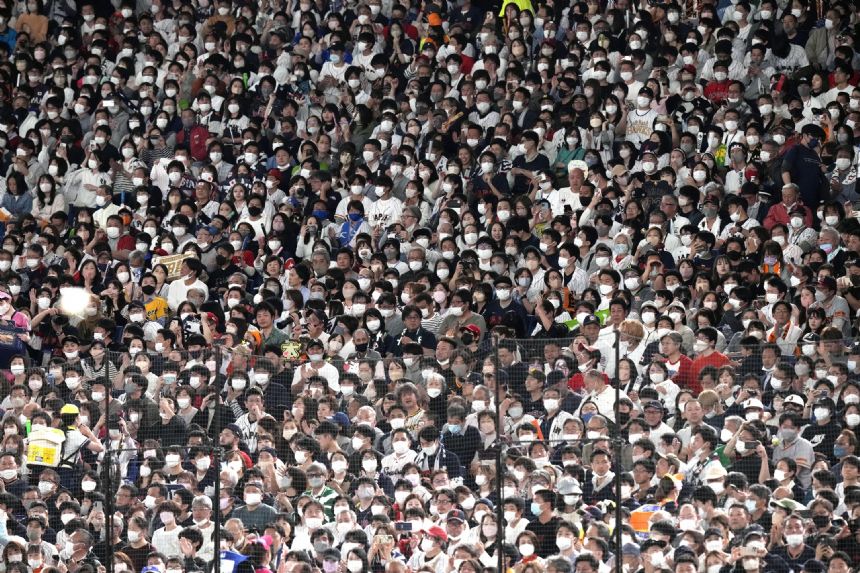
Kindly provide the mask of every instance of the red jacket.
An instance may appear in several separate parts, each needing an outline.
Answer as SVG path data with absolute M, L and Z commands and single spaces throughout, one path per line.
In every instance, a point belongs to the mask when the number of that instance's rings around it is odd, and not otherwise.
M 790 210 L 781 202 L 770 208 L 764 221 L 763 225 L 769 232 L 775 224 L 783 224 L 787 226 L 791 229 L 790 224 Z M 804 210 L 804 223 L 805 227 L 811 227 L 813 223 L 812 212 L 808 207 L 801 205 L 798 199 L 798 205 Z
M 679 360 L 678 371 L 671 379 L 682 389 L 688 389 L 692 391 L 694 396 L 698 396 L 702 389 L 701 384 L 693 376 L 693 363 L 690 358 L 682 354 Z M 667 367 L 670 367 L 667 360 Z
M 189 129 L 189 134 L 186 142 L 186 129 L 181 129 L 176 136 L 176 141 L 180 146 L 184 146 L 190 148 L 190 153 L 193 159 L 199 161 L 203 161 L 208 157 L 207 146 L 207 141 L 209 137 L 209 133 L 206 127 L 199 125 L 195 125 Z

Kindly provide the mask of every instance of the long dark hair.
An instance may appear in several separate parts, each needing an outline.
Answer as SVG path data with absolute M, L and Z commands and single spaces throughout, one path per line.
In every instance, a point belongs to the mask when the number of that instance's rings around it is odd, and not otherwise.
M 53 177 L 49 174 L 44 174 L 39 177 L 39 181 L 37 184 L 36 195 L 39 202 L 40 206 L 44 207 L 52 204 L 56 196 L 56 183 Z M 47 180 L 51 183 L 50 200 L 47 199 L 44 193 L 41 189 L 41 180 Z
M 15 186 L 16 190 L 12 195 L 20 196 L 27 192 L 27 187 L 26 182 L 24 177 L 20 172 L 14 171 L 7 176 L 7 190 L 11 190 L 8 184 L 11 181 L 15 181 L 16 185 Z

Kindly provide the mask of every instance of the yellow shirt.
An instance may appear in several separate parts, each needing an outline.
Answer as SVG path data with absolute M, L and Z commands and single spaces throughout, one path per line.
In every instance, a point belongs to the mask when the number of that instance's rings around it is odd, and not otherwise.
M 169 308 L 166 299 L 159 297 L 155 297 L 153 300 L 145 304 L 145 308 L 147 320 L 152 321 L 157 321 L 163 317 L 167 316 Z
M 530 0 L 504 0 L 500 11 L 498 15 L 501 17 L 504 16 L 505 12 L 506 6 L 512 3 L 516 5 L 521 11 L 530 11 L 534 14 L 535 11 Z

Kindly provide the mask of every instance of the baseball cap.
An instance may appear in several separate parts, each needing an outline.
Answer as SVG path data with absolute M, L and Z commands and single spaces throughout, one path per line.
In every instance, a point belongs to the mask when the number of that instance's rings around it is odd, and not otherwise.
M 447 542 L 448 536 L 445 530 L 438 526 L 431 526 L 424 531 L 427 535 L 441 539 L 443 541 Z
M 618 177 L 626 173 L 627 173 L 628 169 L 624 166 L 622 165 L 616 165 L 612 168 L 611 173 L 612 178 Z
M 600 325 L 600 322 L 598 318 L 593 314 L 589 314 L 584 318 L 582 322 L 582 326 L 586 326 L 594 324 Z
M 779 500 L 771 500 L 770 505 L 773 507 L 779 507 L 787 510 L 791 512 L 795 511 L 804 510 L 806 509 L 806 506 L 792 499 L 788 498 L 784 498 Z
M 651 400 L 644 405 L 643 410 L 643 411 L 649 409 L 656 409 L 662 411 L 664 410 L 663 406 L 661 402 L 657 400 Z
M 588 172 L 588 165 L 585 161 L 581 160 L 573 160 L 568 163 L 568 172 L 578 169 L 584 172 Z
M 750 398 L 743 403 L 743 408 L 744 410 L 752 408 L 765 409 L 761 401 L 755 398 Z
M 464 511 L 457 509 L 453 509 L 455 510 L 450 511 L 447 517 L 447 521 L 451 521 L 453 520 L 462 522 L 466 522 L 466 517 Z
M 474 335 L 475 336 L 480 336 L 481 332 L 479 327 L 474 324 L 470 324 L 465 326 L 460 330 L 466 331 Z

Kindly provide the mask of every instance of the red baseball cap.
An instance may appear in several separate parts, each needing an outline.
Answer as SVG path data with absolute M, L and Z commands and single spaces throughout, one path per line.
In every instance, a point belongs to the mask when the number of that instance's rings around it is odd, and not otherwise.
M 448 536 L 445 530 L 438 526 L 434 525 L 426 529 L 425 532 L 428 536 L 436 537 L 446 542 L 448 541 Z

